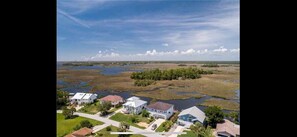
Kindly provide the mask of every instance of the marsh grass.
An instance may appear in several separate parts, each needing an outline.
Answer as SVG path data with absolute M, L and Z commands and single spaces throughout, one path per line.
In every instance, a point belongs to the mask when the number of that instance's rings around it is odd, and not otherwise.
M 134 86 L 134 80 L 131 79 L 130 76 L 132 72 L 124 72 L 117 75 L 101 75 L 98 70 L 76 70 L 58 69 L 57 75 L 58 79 L 64 80 L 66 82 L 73 83 L 77 83 L 80 81 L 91 81 L 87 83 L 92 87 L 91 92 L 102 90 L 125 91 L 134 91 L 132 94 L 139 96 L 147 97 L 165 100 L 178 99 L 185 99 L 197 96 L 194 94 L 177 94 L 174 92 L 195 92 L 206 95 L 215 96 L 220 98 L 231 99 L 235 98 L 236 95 L 235 90 L 239 89 L 239 71 L 238 67 L 230 66 L 228 67 L 222 67 L 216 68 L 215 74 L 208 75 L 204 75 L 199 79 L 177 80 L 169 80 L 157 81 L 156 84 L 150 85 L 145 87 L 139 86 Z M 172 63 L 155 63 L 150 64 L 146 64 L 133 66 L 137 69 L 155 69 L 153 68 L 166 69 L 180 68 L 184 66 L 177 66 L 180 64 Z M 201 67 L 202 64 L 195 64 L 191 63 L 185 65 L 197 65 L 197 67 Z M 207 70 L 215 70 L 212 68 L 204 68 Z
M 207 100 L 201 104 L 198 105 L 205 106 L 218 106 L 222 108 L 222 109 L 231 110 L 238 111 L 239 109 L 239 103 L 232 101 L 229 100 L 215 99 L 212 98 Z

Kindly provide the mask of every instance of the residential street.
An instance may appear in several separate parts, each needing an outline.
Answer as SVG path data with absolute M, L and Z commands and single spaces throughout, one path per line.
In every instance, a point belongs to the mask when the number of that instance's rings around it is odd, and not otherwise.
M 103 127 L 102 124 L 100 128 L 98 125 L 97 129 L 98 128 L 97 130 L 99 131 L 98 129 L 102 128 L 103 130 L 104 126 L 112 125 L 118 127 L 119 127 L 120 124 L 121 123 L 113 120 L 109 120 L 111 119 L 101 117 L 98 115 L 93 115 L 79 112 L 75 112 L 74 114 L 79 116 L 88 118 L 104 122 L 105 123 Z M 132 126 L 131 125 L 129 130 L 133 132 L 149 132 L 146 130 L 142 129 Z M 141 134 L 148 137 L 163 137 L 163 136 L 155 134 Z
M 174 124 L 176 125 L 172 127 L 174 127 L 174 131 L 171 132 L 183 132 L 184 128 L 184 127 Z M 173 134 L 171 135 L 167 136 L 169 137 L 176 137 L 179 135 L 177 134 Z

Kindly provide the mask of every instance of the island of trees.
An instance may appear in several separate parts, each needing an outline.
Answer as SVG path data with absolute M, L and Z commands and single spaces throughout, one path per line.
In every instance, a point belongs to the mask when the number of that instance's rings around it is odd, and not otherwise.
M 147 70 L 142 72 L 133 72 L 130 77 L 131 79 L 135 79 L 136 80 L 134 84 L 137 86 L 146 86 L 151 84 L 155 82 L 153 81 L 165 80 L 169 80 L 188 79 L 194 79 L 201 78 L 201 74 L 212 74 L 214 73 L 210 70 L 206 70 L 195 68 L 190 67 L 188 68 L 183 68 L 164 70 L 155 69 L 151 70 Z

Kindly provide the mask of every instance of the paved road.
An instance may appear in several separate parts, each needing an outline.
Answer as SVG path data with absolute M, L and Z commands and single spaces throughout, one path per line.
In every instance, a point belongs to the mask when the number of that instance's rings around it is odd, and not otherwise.
M 113 120 L 109 120 L 111 119 L 101 117 L 98 115 L 94 115 L 83 113 L 77 112 L 73 113 L 76 115 L 80 115 L 79 116 L 88 118 L 103 122 L 108 125 L 112 125 L 118 127 L 119 127 L 120 124 L 121 123 Z M 129 130 L 133 132 L 149 132 L 147 131 L 143 129 L 142 129 L 132 126 L 131 125 Z M 155 134 L 141 134 L 148 137 L 163 137 L 163 136 Z
M 92 129 L 93 129 L 93 132 L 91 133 L 95 133 L 107 127 L 108 126 L 110 126 L 110 124 L 104 123 L 106 124 L 94 126 Z
M 161 118 L 158 119 L 155 121 L 147 128 L 144 130 L 150 131 L 154 131 L 164 122 L 166 121 L 163 119 L 159 119 Z M 153 127 L 151 126 L 155 124 L 157 124 L 157 128 L 154 130 L 150 129 Z

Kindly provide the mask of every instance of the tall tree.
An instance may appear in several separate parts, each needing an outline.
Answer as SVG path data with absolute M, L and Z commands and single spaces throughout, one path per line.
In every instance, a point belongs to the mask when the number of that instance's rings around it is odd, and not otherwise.
M 216 127 L 216 124 L 222 122 L 224 118 L 224 114 L 221 108 L 217 106 L 210 106 L 212 107 L 207 107 L 209 108 L 205 109 L 205 114 L 207 117 L 207 121 L 210 126 L 214 128 Z
M 110 102 L 103 102 L 99 104 L 99 112 L 101 112 L 101 114 L 99 115 L 103 116 L 108 114 L 108 111 L 111 107 L 112 106 Z
M 130 125 L 124 122 L 121 122 L 119 127 L 118 132 L 128 132 L 128 131 L 130 127 Z M 129 134 L 119 134 L 118 137 L 128 137 L 131 135 Z

